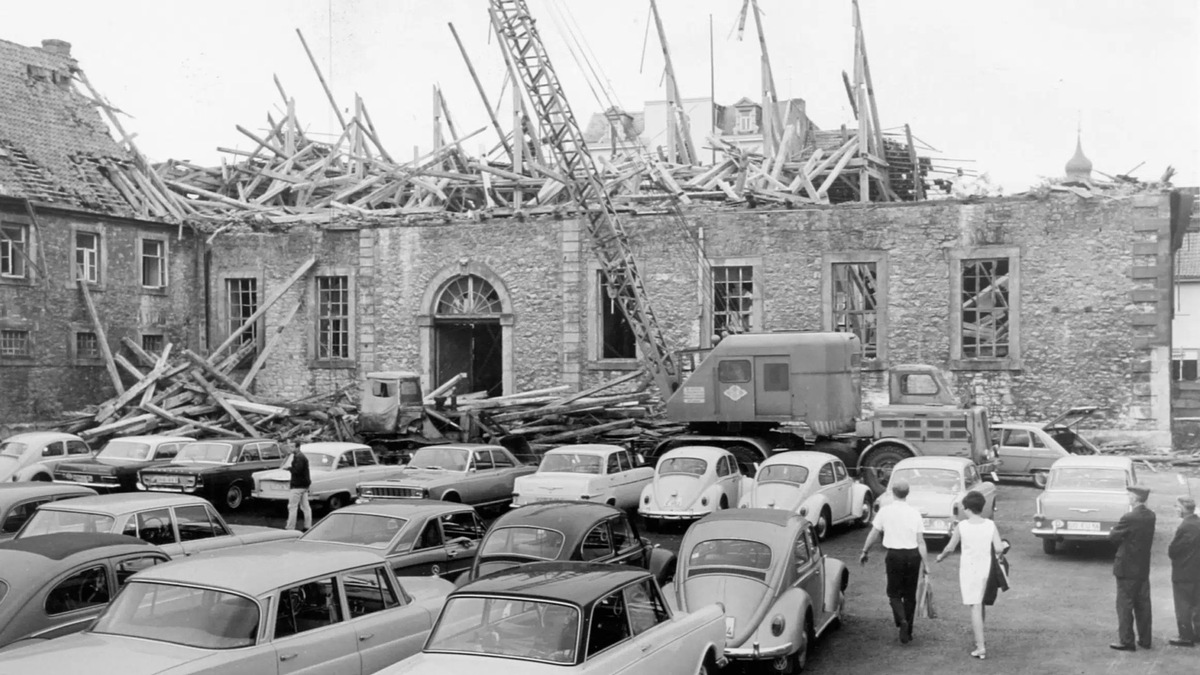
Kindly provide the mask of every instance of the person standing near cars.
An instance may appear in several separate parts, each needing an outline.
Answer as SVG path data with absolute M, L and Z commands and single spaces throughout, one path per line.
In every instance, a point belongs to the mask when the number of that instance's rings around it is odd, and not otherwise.
M 1196 513 L 1196 502 L 1191 496 L 1180 496 L 1177 502 L 1177 510 L 1182 520 L 1168 548 L 1168 554 L 1172 564 L 1172 581 L 1175 611 L 1179 636 L 1168 641 L 1172 646 L 1193 647 L 1200 638 L 1200 517 Z
M 1110 644 L 1110 648 L 1123 651 L 1136 651 L 1138 646 L 1147 649 L 1151 648 L 1152 619 L 1149 575 L 1152 540 L 1154 536 L 1156 517 L 1146 506 L 1150 491 L 1147 487 L 1129 486 L 1131 510 L 1124 514 L 1108 535 L 1109 540 L 1118 544 L 1113 566 L 1113 572 L 1116 579 L 1116 606 L 1118 621 L 1118 642 Z M 1137 638 L 1135 646 L 1135 623 Z
M 895 624 L 898 628 L 900 642 L 906 644 L 911 641 L 915 614 L 917 588 L 922 571 L 928 573 L 926 544 L 924 540 L 923 519 L 919 511 L 906 502 L 910 487 L 906 480 L 898 479 L 890 485 L 894 500 L 881 508 L 874 518 L 860 557 L 860 564 L 865 565 L 868 560 L 869 551 L 877 539 L 882 538 L 882 543 L 887 552 L 885 559 L 885 566 L 887 577 L 887 594 L 893 613 Z
M 306 531 L 312 527 L 312 512 L 309 500 L 311 483 L 309 460 L 294 444 L 288 444 L 289 456 L 284 465 L 290 474 L 290 493 L 288 503 L 288 515 L 285 529 L 295 529 L 297 518 L 297 506 L 303 511 L 304 519 L 304 530 Z
M 986 504 L 986 498 L 978 492 L 972 490 L 963 497 L 962 504 L 968 515 L 967 519 L 959 522 L 954 529 L 950 540 L 936 559 L 939 563 L 961 543 L 962 549 L 959 572 L 960 590 L 963 604 L 970 607 L 976 648 L 970 655 L 980 659 L 986 658 L 984 634 L 984 596 L 991 569 L 993 551 L 1003 551 L 1003 542 L 994 521 L 981 516 Z

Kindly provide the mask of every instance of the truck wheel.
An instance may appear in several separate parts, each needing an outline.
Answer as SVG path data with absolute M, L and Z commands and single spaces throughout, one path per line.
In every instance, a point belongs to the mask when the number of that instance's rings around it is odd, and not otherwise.
M 862 466 L 865 481 L 875 494 L 884 494 L 888 485 L 893 468 L 899 461 L 913 456 L 911 452 L 905 448 L 893 445 L 879 447 L 871 452 Z
M 240 483 L 233 483 L 228 487 L 223 500 L 224 506 L 230 511 L 235 511 L 242 507 L 245 500 L 245 496 L 244 491 Z

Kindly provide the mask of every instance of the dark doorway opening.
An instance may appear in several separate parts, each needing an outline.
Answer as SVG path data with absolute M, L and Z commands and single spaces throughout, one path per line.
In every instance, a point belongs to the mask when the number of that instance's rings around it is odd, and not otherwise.
M 457 385 L 454 393 L 461 394 L 484 391 L 490 396 L 503 395 L 502 353 L 502 330 L 498 320 L 466 321 L 440 320 L 435 323 L 435 387 L 449 380 L 459 373 L 466 373 L 467 377 Z

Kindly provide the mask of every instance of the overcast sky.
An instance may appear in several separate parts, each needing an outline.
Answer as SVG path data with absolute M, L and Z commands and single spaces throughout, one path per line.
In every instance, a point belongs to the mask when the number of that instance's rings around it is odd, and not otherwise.
M 503 83 L 503 61 L 494 39 L 488 40 L 487 0 L 209 0 L 203 3 L 126 0 L 42 0 L 4 4 L 0 38 L 28 46 L 53 37 L 72 42 L 72 53 L 97 89 L 127 114 L 138 145 L 151 159 L 184 158 L 207 164 L 219 163 L 218 146 L 244 148 L 253 145 L 234 125 L 260 131 L 284 104 L 271 75 L 297 100 L 297 117 L 313 133 L 330 133 L 338 124 L 295 31 L 302 30 L 342 109 L 353 113 L 354 93 L 361 95 L 386 147 L 399 158 L 432 148 L 432 86 L 441 85 L 460 133 L 487 125 L 486 113 L 446 23 L 454 23 L 495 106 Z M 885 128 L 911 124 L 914 134 L 949 158 L 962 159 L 1012 193 L 1049 176 L 1059 176 L 1074 150 L 1077 125 L 1082 127 L 1083 147 L 1097 170 L 1112 174 L 1130 172 L 1142 180 L 1156 180 L 1169 164 L 1178 169 L 1175 185 L 1200 186 L 1200 1 L 1176 0 L 860 0 L 879 114 Z M 580 123 L 612 102 L 632 111 L 662 97 L 663 57 L 651 23 L 647 42 L 649 0 L 528 0 Z M 812 121 L 824 129 L 853 123 L 840 71 L 852 72 L 853 40 L 850 0 L 759 0 L 779 96 L 805 98 Z M 716 101 L 729 104 L 743 96 L 759 99 L 759 48 L 751 20 L 740 43 L 734 31 L 742 0 L 658 0 L 684 97 L 710 94 L 709 24 L 713 25 Z M 588 69 L 573 53 L 589 53 L 607 92 L 588 85 Z M 490 130 L 465 144 L 472 154 L 497 143 Z M 506 94 L 501 114 L 507 127 L 510 117 Z

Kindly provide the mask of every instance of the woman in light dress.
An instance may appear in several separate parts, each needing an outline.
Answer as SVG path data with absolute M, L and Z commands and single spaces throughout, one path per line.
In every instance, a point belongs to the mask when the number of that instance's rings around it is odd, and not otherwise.
M 981 515 L 986 505 L 986 500 L 981 493 L 973 491 L 964 496 L 962 504 L 968 515 L 967 519 L 959 522 L 946 546 L 936 559 L 939 563 L 961 543 L 962 551 L 959 574 L 960 588 L 963 604 L 970 607 L 976 648 L 970 655 L 980 659 L 986 658 L 984 635 L 984 595 L 991 569 L 993 550 L 1003 551 L 1003 544 L 995 523 Z

